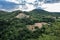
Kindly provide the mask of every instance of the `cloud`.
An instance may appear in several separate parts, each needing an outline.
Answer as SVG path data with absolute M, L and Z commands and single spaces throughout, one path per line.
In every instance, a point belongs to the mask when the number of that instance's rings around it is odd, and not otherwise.
M 43 8 L 45 9 L 42 9 L 50 12 L 60 12 L 60 3 L 56 3 L 52 4 L 43 4 L 42 7 Z
M 0 10 L 12 11 L 13 10 L 17 8 L 18 8 L 18 4 L 11 2 L 4 1 L 0 1 Z
M 10 11 L 17 10 L 27 11 L 31 11 L 37 8 L 40 8 L 47 11 L 52 12 L 60 12 L 60 2 L 58 2 L 54 0 L 51 1 L 52 3 L 49 2 L 49 0 L 47 2 L 42 0 L 37 0 L 39 1 L 35 0 L 24 0 L 26 1 L 22 0 L 0 0 L 0 10 Z M 54 3 L 54 1 L 55 1 L 55 2 Z M 45 4 L 45 2 L 46 2 L 46 3 Z
M 23 0 L 3 0 L 5 1 L 0 1 L 0 7 L 1 5 L 0 9 L 2 10 L 2 9 L 7 11 L 18 10 L 26 11 L 30 11 L 36 8 L 33 6 L 35 5 L 27 4 L 35 1 L 35 0 L 34 1 L 26 0 L 25 1 L 28 2 L 23 5 L 23 1 L 24 2 Z M 21 1 L 22 4 L 21 5 L 19 4 Z
M 31 11 L 36 8 L 32 5 L 31 4 L 25 4 L 25 5 L 23 5 L 23 6 L 21 5 L 21 6 L 19 6 L 19 9 L 23 11 Z M 21 6 L 22 6 L 22 7 Z
M 6 0 L 4 1 L 13 2 L 19 4 L 19 1 L 21 0 Z
M 29 3 L 32 3 L 37 0 L 25 0 Z

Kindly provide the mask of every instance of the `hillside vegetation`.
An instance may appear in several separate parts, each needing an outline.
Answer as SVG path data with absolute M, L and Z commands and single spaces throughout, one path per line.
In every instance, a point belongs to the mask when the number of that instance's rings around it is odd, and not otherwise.
M 17 10 L 19 11 L 9 12 L 0 11 L 0 40 L 60 40 L 60 13 L 53 13 L 47 12 L 43 10 L 36 10 L 38 9 L 28 12 L 24 12 Z

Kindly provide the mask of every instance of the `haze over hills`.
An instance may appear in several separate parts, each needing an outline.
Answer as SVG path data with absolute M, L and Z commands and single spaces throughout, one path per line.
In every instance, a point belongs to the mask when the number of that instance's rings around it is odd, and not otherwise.
M 28 11 L 28 12 L 33 10 L 36 9 L 40 9 L 50 12 L 60 12 L 60 0 L 31 0 L 33 1 L 29 0 L 0 0 L 0 10 L 9 11 L 13 11 L 17 10 Z

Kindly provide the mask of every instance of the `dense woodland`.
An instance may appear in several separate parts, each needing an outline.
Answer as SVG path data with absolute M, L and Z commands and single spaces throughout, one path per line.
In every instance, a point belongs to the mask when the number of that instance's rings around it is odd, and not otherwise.
M 60 40 L 60 13 L 53 13 L 47 12 L 43 10 L 35 10 L 28 12 L 24 12 L 17 10 L 19 11 L 8 12 L 0 11 L 0 40 Z M 34 31 L 29 30 L 26 26 L 27 25 L 33 25 L 35 23 L 41 23 L 39 22 L 44 22 L 49 24 L 48 26 L 47 24 L 42 26 L 42 28 L 36 28 L 36 30 Z M 29 15 L 29 18 L 26 18 L 26 17 L 19 19 L 21 18 L 17 18 L 15 17 L 21 13 L 25 13 L 23 14 Z

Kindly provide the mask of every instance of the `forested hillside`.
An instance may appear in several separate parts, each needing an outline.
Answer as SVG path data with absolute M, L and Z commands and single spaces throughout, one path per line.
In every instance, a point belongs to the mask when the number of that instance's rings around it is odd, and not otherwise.
M 39 10 L 35 9 L 35 10 L 28 12 L 24 12 L 17 10 L 19 11 L 8 12 L 0 11 L 0 40 L 60 40 L 60 13 L 51 13 L 43 10 Z

